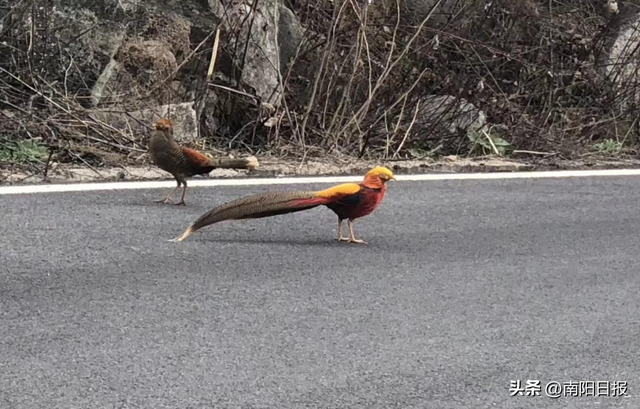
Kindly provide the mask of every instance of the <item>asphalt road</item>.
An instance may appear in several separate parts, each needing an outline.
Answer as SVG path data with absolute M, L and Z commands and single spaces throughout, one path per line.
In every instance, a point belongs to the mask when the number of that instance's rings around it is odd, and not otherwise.
M 265 219 L 222 224 L 201 230 L 182 243 L 167 242 L 203 212 L 220 203 L 250 193 L 279 189 L 315 189 L 323 186 L 261 186 L 190 189 L 187 208 L 150 203 L 166 190 L 0 196 L 0 408 L 491 408 L 640 408 L 640 177 L 605 177 L 597 178 L 399 182 L 392 185 L 379 211 L 356 223 L 356 233 L 369 241 L 368 247 L 334 242 L 336 219 L 327 208 Z M 599 396 L 548 398 L 544 392 L 548 382 L 580 382 L 627 382 L 627 397 Z M 510 381 L 540 380 L 541 396 L 510 396 Z

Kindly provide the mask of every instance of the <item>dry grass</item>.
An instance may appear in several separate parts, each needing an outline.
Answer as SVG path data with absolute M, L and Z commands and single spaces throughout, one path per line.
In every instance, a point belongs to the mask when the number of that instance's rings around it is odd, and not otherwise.
M 306 32 L 294 59 L 281 74 L 279 87 L 286 97 L 278 108 L 263 103 L 241 81 L 246 58 L 246 28 L 253 23 L 252 13 L 219 35 L 220 49 L 213 78 L 208 73 L 216 27 L 197 37 L 189 20 L 178 16 L 153 17 L 150 13 L 126 32 L 121 47 L 110 56 L 99 52 L 105 45 L 90 46 L 88 38 L 109 38 L 110 31 L 94 16 L 71 28 L 74 43 L 64 43 L 55 29 L 61 18 L 48 1 L 22 0 L 5 15 L 0 26 L 0 53 L 9 57 L 0 62 L 0 135 L 9 140 L 35 140 L 53 150 L 75 150 L 77 146 L 90 146 L 136 159 L 146 150 L 140 128 L 116 127 L 93 116 L 92 89 L 111 57 L 124 68 L 105 90 L 100 108 L 126 112 L 153 108 L 159 104 L 195 101 L 200 120 L 200 133 L 211 149 L 235 149 L 304 158 L 332 155 L 391 160 L 449 154 L 473 154 L 476 150 L 466 131 L 451 129 L 467 102 L 479 107 L 494 126 L 482 130 L 490 141 L 504 140 L 519 151 L 543 152 L 556 151 L 568 156 L 579 153 L 602 140 L 614 141 L 627 150 L 637 148 L 639 83 L 636 79 L 638 49 L 629 49 L 623 60 L 606 70 L 603 57 L 609 45 L 606 39 L 618 31 L 617 18 L 605 15 L 599 1 L 558 0 L 553 2 L 528 0 L 460 1 L 444 16 L 437 13 L 442 2 L 410 21 L 399 0 L 382 0 L 373 2 L 308 0 L 296 3 L 295 11 Z M 428 103 L 434 95 L 451 96 L 436 109 Z

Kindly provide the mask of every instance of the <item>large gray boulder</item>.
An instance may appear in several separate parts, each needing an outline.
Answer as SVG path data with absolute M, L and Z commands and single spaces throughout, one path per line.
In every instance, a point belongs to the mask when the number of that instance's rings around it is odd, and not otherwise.
M 200 52 L 188 63 L 182 64 L 192 51 L 194 46 L 221 23 L 228 29 L 238 34 L 227 38 L 237 38 L 237 49 L 242 50 L 248 38 L 246 62 L 237 61 L 242 55 L 235 56 L 234 65 L 243 67 L 240 84 L 230 84 L 242 88 L 251 87 L 262 101 L 278 106 L 281 100 L 279 71 L 284 70 L 295 55 L 302 36 L 302 30 L 296 16 L 278 0 L 260 0 L 255 11 L 251 11 L 251 3 L 238 0 L 225 1 L 224 7 L 219 0 L 198 1 L 182 0 L 98 0 L 91 2 L 84 0 L 52 0 L 50 7 L 53 31 L 47 49 L 56 50 L 62 46 L 61 53 L 50 61 L 61 66 L 51 70 L 59 75 L 58 82 L 65 82 L 68 94 L 82 97 L 84 106 L 99 107 L 121 105 L 129 109 L 137 109 L 141 99 L 148 105 L 187 102 L 193 100 L 198 77 L 203 81 L 210 53 Z M 236 44 L 221 44 L 220 53 L 235 48 Z M 166 84 L 161 90 L 154 86 L 163 80 Z M 25 30 L 30 29 L 25 18 Z M 154 88 L 156 93 L 148 95 Z M 0 0 L 1 6 L 7 0 Z
M 637 51 L 640 47 L 640 12 L 633 13 L 629 10 L 627 14 L 623 17 L 618 17 L 619 21 L 618 28 L 615 35 L 610 41 L 607 53 L 603 55 L 599 64 L 604 74 L 616 87 L 620 91 L 624 91 L 628 84 L 637 84 L 640 79 L 640 74 L 638 68 L 640 64 L 640 55 Z
M 126 27 L 124 23 L 106 20 L 100 13 L 88 8 L 71 5 L 67 6 L 57 5 L 52 8 L 51 19 L 51 25 L 59 28 L 51 33 L 49 49 L 57 49 L 58 45 L 63 45 L 58 55 L 50 60 L 49 72 L 53 75 L 57 75 L 54 81 L 64 82 L 67 93 L 79 97 L 84 105 L 94 105 L 102 96 L 105 91 L 105 78 L 100 79 L 105 70 L 112 74 L 114 70 L 113 65 L 109 66 L 114 56 L 118 51 L 126 34 Z
M 486 126 L 487 122 L 485 113 L 480 109 L 465 99 L 449 95 L 431 95 L 423 98 L 420 102 L 419 111 L 416 117 L 416 122 L 413 129 L 417 131 L 436 127 L 445 130 L 451 134 L 455 134 L 461 131 L 466 133 L 475 132 Z
M 286 70 L 288 66 L 295 58 L 303 38 L 303 30 L 296 16 L 291 10 L 281 3 L 279 3 L 279 15 L 278 38 L 280 57 L 280 67 L 282 75 L 286 75 Z
M 245 61 L 235 61 L 236 65 L 242 66 L 241 82 L 254 89 L 256 94 L 262 101 L 277 106 L 281 103 L 282 96 L 280 85 L 281 78 L 287 65 L 295 55 L 302 38 L 302 29 L 294 14 L 278 0 L 263 0 L 257 3 L 256 9 L 252 11 L 251 4 L 240 0 L 232 0 L 224 4 L 219 0 L 209 0 L 209 4 L 213 12 L 218 15 L 225 16 L 223 23 L 225 29 L 235 32 L 235 43 L 228 46 L 237 50 L 246 50 Z

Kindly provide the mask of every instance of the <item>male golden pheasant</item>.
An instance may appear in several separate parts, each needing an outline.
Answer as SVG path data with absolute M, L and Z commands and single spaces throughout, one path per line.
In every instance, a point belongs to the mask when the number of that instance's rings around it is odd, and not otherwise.
M 173 203 L 171 199 L 176 190 L 183 186 L 181 201 L 176 205 L 185 205 L 185 197 L 187 186 L 186 178 L 199 174 L 207 174 L 216 168 L 251 169 L 258 167 L 258 160 L 253 156 L 240 159 L 222 158 L 212 159 L 195 150 L 179 146 L 173 138 L 173 125 L 169 119 L 161 118 L 156 123 L 150 139 L 149 152 L 152 160 L 158 167 L 172 174 L 177 182 L 177 187 L 172 190 L 167 197 L 155 202 Z
M 245 197 L 214 208 L 197 219 L 183 234 L 171 241 L 183 241 L 194 232 L 204 227 L 221 221 L 259 218 L 295 212 L 313 208 L 322 205 L 328 206 L 338 217 L 338 241 L 367 244 L 364 240 L 356 239 L 353 228 L 353 220 L 371 214 L 380 204 L 386 193 L 386 181 L 395 180 L 392 171 L 384 167 L 375 167 L 367 173 L 361 183 L 345 183 L 320 191 L 295 191 L 269 192 Z M 349 238 L 342 237 L 342 221 L 348 219 L 349 233 Z

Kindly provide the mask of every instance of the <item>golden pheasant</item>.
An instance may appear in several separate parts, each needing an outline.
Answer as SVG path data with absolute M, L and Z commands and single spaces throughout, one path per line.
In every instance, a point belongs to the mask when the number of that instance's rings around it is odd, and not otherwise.
M 354 220 L 372 213 L 380 204 L 386 193 L 386 181 L 395 180 L 392 171 L 384 167 L 375 167 L 367 173 L 361 183 L 345 183 L 320 191 L 292 191 L 270 192 L 244 197 L 217 207 L 204 214 L 193 223 L 183 234 L 171 241 L 183 241 L 194 232 L 204 227 L 221 221 L 259 218 L 301 211 L 323 205 L 331 209 L 338 217 L 338 241 L 345 241 L 353 243 L 367 243 L 363 240 L 356 239 L 353 227 Z M 342 222 L 347 218 L 350 235 L 348 239 L 342 236 Z
M 166 197 L 155 202 L 173 203 L 171 199 L 176 190 L 183 186 L 182 196 L 177 205 L 185 205 L 185 197 L 187 186 L 186 178 L 199 174 L 207 174 L 216 168 L 251 169 L 258 167 L 258 160 L 253 156 L 240 159 L 222 158 L 212 159 L 195 150 L 179 146 L 173 138 L 173 125 L 169 119 L 161 118 L 156 123 L 150 139 L 149 152 L 153 162 L 161 169 L 172 174 L 177 182 L 177 186 Z

